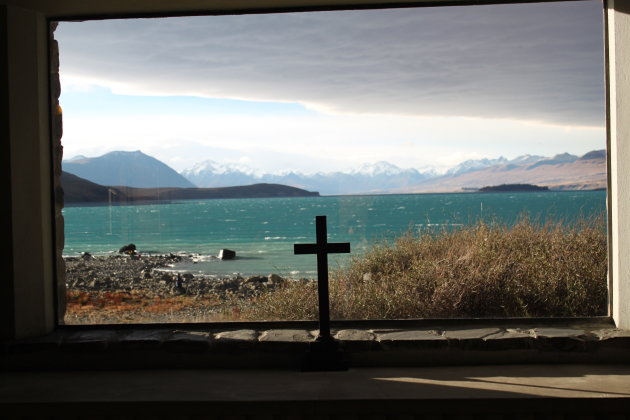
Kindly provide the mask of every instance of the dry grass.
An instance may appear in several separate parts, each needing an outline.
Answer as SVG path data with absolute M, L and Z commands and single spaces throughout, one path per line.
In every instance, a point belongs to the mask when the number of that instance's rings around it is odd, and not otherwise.
M 140 291 L 122 292 L 93 291 L 89 292 L 75 291 L 69 290 L 67 294 L 67 305 L 65 319 L 66 324 L 140 323 L 228 321 L 238 319 L 239 308 L 234 304 L 227 306 L 218 298 L 211 296 L 200 297 L 181 295 L 149 296 Z
M 524 218 L 511 227 L 496 223 L 483 223 L 457 230 L 424 233 L 418 236 L 409 234 L 398 239 L 395 243 L 378 245 L 362 256 L 354 259 L 348 268 L 331 273 L 331 316 L 335 319 L 393 319 L 471 317 L 564 317 L 605 315 L 607 306 L 607 242 L 604 217 L 588 221 L 582 220 L 568 226 L 562 223 L 539 224 Z M 271 320 L 316 319 L 316 285 L 293 282 L 282 289 L 266 296 L 242 311 L 241 318 Z

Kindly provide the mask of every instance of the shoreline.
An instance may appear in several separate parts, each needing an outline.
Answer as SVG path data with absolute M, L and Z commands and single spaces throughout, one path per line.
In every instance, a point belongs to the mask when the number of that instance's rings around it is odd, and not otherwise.
M 81 257 L 64 257 L 66 268 L 67 311 L 65 321 L 70 324 L 137 322 L 187 322 L 215 320 L 230 320 L 231 313 L 254 302 L 263 295 L 282 288 L 286 283 L 296 281 L 307 283 L 315 280 L 284 278 L 274 273 L 263 275 L 246 276 L 236 275 L 196 275 L 165 270 L 175 264 L 194 261 L 190 255 L 171 254 L 132 256 L 121 254 L 102 256 L 92 256 L 88 254 Z
M 251 257 L 251 250 L 243 255 L 238 255 L 231 259 L 222 260 L 217 254 L 193 252 L 181 250 L 176 252 L 151 250 L 150 251 L 138 249 L 132 257 L 107 248 L 111 250 L 96 252 L 75 252 L 62 255 L 63 260 L 67 263 L 73 264 L 77 261 L 90 262 L 107 270 L 107 265 L 103 261 L 109 259 L 115 260 L 124 257 L 134 259 L 138 258 L 146 263 L 153 270 L 168 273 L 186 275 L 190 274 L 197 278 L 209 280 L 218 280 L 236 277 L 249 278 L 276 274 L 283 278 L 294 279 L 314 279 L 317 275 L 317 271 L 310 269 L 302 269 L 298 266 L 279 268 L 274 265 L 270 270 L 268 263 L 266 269 L 253 269 L 249 267 L 238 267 L 239 262 L 255 259 L 265 260 L 263 257 Z M 207 269 L 206 263 L 216 264 L 215 270 Z M 238 265 L 226 270 L 226 266 L 234 264 Z M 220 265 L 225 265 L 224 269 L 220 269 Z
M 298 281 L 307 282 L 313 280 L 305 278 L 295 279 L 291 277 L 282 277 L 275 273 L 252 275 L 230 274 L 226 275 L 204 274 L 194 274 L 176 270 L 174 265 L 180 263 L 193 263 L 196 256 L 175 254 L 170 254 L 131 256 L 122 254 L 75 257 L 63 257 L 66 267 L 66 285 L 69 289 L 86 290 L 120 290 L 129 291 L 143 288 L 164 291 L 174 290 L 179 293 L 192 294 L 200 294 L 234 288 L 229 285 L 258 284 L 275 285 L 290 281 Z M 182 284 L 178 286 L 177 281 L 179 275 Z

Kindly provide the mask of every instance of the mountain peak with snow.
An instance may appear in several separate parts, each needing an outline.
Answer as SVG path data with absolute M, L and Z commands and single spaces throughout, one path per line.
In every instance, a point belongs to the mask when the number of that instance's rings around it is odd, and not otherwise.
M 535 155 L 526 154 L 517 157 L 509 161 L 510 164 L 525 164 L 534 163 L 547 158 L 543 157 L 545 156 Z
M 350 173 L 364 175 L 368 176 L 389 175 L 397 175 L 403 172 L 404 170 L 397 166 L 388 162 L 384 161 L 380 161 L 373 163 L 364 163 L 356 170 L 351 171 Z
M 467 160 L 453 167 L 446 171 L 446 175 L 452 176 L 459 175 L 464 173 L 478 170 L 483 169 L 490 166 L 504 164 L 509 162 L 505 157 L 501 156 L 498 158 L 485 158 L 473 160 Z
M 180 172 L 184 177 L 197 176 L 204 173 L 222 174 L 235 173 L 241 173 L 249 175 L 255 175 L 257 171 L 246 165 L 238 163 L 237 164 L 231 163 L 221 163 L 211 160 L 206 160 L 196 164 L 189 169 Z

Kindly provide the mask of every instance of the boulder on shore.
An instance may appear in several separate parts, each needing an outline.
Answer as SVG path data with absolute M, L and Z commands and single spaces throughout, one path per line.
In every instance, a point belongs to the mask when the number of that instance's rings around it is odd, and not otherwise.
M 281 283 L 284 281 L 283 278 L 276 274 L 269 274 L 268 278 L 267 279 L 269 283 L 276 284 Z
M 228 249 L 222 249 L 219 251 L 218 258 L 222 260 L 227 260 L 234 259 L 236 255 L 236 252 Z
M 136 251 L 136 247 L 135 244 L 131 243 L 120 248 L 118 252 L 121 253 L 133 253 Z

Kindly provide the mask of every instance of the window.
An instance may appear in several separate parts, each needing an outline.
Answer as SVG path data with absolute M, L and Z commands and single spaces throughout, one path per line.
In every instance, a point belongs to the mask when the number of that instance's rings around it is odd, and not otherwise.
M 30 13 L 7 6 L 7 20 L 2 23 L 7 32 L 7 43 L 15 46 L 19 39 L 20 49 L 3 50 L 3 65 L 7 68 L 10 82 L 8 92 L 20 94 L 3 98 L 3 105 L 11 112 L 8 120 L 11 128 L 6 146 L 11 148 L 12 178 L 8 185 L 13 192 L 10 214 L 13 226 L 13 237 L 5 236 L 6 248 L 12 249 L 13 255 L 4 255 L 8 267 L 12 265 L 14 274 L 10 278 L 10 292 L 2 295 L 3 303 L 15 308 L 15 315 L 2 324 L 19 336 L 38 334 L 53 329 L 51 281 L 52 271 L 50 233 L 52 229 L 49 209 L 48 138 L 47 114 L 48 92 L 44 81 L 48 72 L 44 65 L 46 56 L 45 19 L 74 18 L 132 13 L 137 13 L 139 9 L 119 9 L 114 5 L 102 4 L 79 9 L 63 9 L 58 5 L 50 5 L 48 9 Z M 625 226 L 627 205 L 625 184 L 617 181 L 624 179 L 626 146 L 623 140 L 626 136 L 624 119 L 627 114 L 623 98 L 628 96 L 625 92 L 628 87 L 620 75 L 628 58 L 625 39 L 622 35 L 627 13 L 624 2 L 617 1 L 607 5 L 607 49 L 609 104 L 607 127 L 609 150 L 610 187 L 609 206 L 611 285 L 611 313 L 617 325 L 627 327 L 623 303 L 627 301 L 627 280 L 624 276 L 626 261 L 618 257 L 625 254 L 627 230 Z M 158 10 L 155 5 L 147 4 L 140 8 L 147 13 L 184 13 L 180 6 L 167 5 Z M 7 22 L 19 22 L 21 25 L 7 25 Z
M 64 149 L 65 229 L 69 322 L 189 321 L 259 319 L 313 319 L 316 313 L 313 258 L 292 256 L 292 243 L 310 241 L 315 214 L 328 214 L 330 239 L 351 242 L 356 260 L 340 259 L 332 280 L 333 318 L 388 318 L 605 315 L 607 306 L 606 169 L 601 5 L 598 1 L 575 3 L 249 15 L 61 23 L 56 33 L 61 45 L 62 98 L 65 118 Z M 575 220 L 600 216 L 598 227 Z M 507 184 L 508 193 L 494 193 L 499 184 Z M 235 249 L 237 258 L 222 258 Z M 153 156 L 180 170 L 179 174 Z M 243 189 L 236 186 L 263 183 Z

